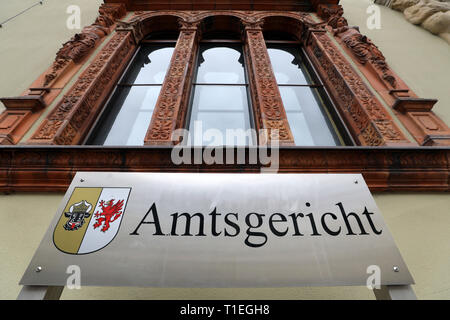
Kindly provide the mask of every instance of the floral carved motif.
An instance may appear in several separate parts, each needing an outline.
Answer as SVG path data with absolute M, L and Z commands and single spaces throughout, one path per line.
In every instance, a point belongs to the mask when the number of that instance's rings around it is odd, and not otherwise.
M 261 28 L 261 24 L 257 22 L 251 22 L 246 24 L 246 34 L 249 56 L 251 79 L 254 82 L 251 88 L 255 90 L 254 95 L 257 102 L 260 129 L 267 129 L 269 132 L 268 138 L 272 139 L 277 138 L 281 144 L 294 144 L 293 137 L 288 123 L 286 114 L 276 80 L 272 70 L 270 61 Z M 269 141 L 259 141 L 263 144 Z
M 197 44 L 196 40 L 198 23 L 190 23 L 180 20 L 180 34 L 175 48 L 172 57 L 160 94 L 156 103 L 151 122 L 145 138 L 144 143 L 148 145 L 154 144 L 161 145 L 169 145 L 173 143 L 171 139 L 173 131 L 182 123 L 187 102 L 185 98 L 189 85 L 189 79 L 188 75 L 192 73 Z

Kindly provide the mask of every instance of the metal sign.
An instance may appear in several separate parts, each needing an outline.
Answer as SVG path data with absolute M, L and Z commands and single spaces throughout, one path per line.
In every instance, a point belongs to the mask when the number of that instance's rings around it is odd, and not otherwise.
M 76 174 L 50 226 L 19 284 L 26 285 L 65 286 L 68 276 L 67 271 L 70 266 L 78 266 L 81 271 L 81 285 L 104 286 L 204 287 L 263 287 L 365 285 L 371 268 L 379 268 L 382 285 L 412 285 L 413 280 L 361 175 L 357 174 L 220 174 L 198 173 L 115 173 L 81 172 Z

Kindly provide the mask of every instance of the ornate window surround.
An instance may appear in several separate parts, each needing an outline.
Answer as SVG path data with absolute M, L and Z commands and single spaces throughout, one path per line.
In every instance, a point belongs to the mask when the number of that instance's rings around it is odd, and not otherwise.
M 335 4 L 318 4 L 317 14 L 322 20 L 325 27 L 341 45 L 374 88 L 393 111 L 396 116 L 409 132 L 419 145 L 430 146 L 450 146 L 450 128 L 431 110 L 437 101 L 436 99 L 424 99 L 417 96 L 389 66 L 383 54 L 371 40 L 360 33 L 358 27 L 351 27 L 343 15 L 344 13 L 342 6 Z
M 150 11 L 136 12 L 129 22 L 118 21 L 114 35 L 58 104 L 43 121 L 27 143 L 67 145 L 81 144 L 102 107 L 109 92 L 139 43 L 145 35 L 152 31 L 150 26 L 153 18 L 166 16 L 177 17 L 180 23 L 179 38 L 149 128 L 144 141 L 145 145 L 172 145 L 171 133 L 184 124 L 194 63 L 200 35 L 199 27 L 206 18 L 214 16 L 232 16 L 240 20 L 242 25 L 246 57 L 250 72 L 250 78 L 257 129 L 278 130 L 280 145 L 293 145 L 293 138 L 271 66 L 263 36 L 264 21 L 275 17 L 282 18 L 285 25 L 289 25 L 303 44 L 305 51 L 331 95 L 333 101 L 357 145 L 366 146 L 415 145 L 408 140 L 379 100 L 367 87 L 341 52 L 332 42 L 328 30 L 341 42 L 366 77 L 377 88 L 383 98 L 394 110 L 398 118 L 420 145 L 450 145 L 450 130 L 431 110 L 436 100 L 418 98 L 388 66 L 383 55 L 372 42 L 358 32 L 356 28 L 348 27 L 341 5 L 317 4 L 317 15 L 323 18 L 322 22 L 316 23 L 308 13 L 288 12 L 221 10 L 203 11 Z M 69 63 L 78 61 L 86 56 L 100 34 L 107 34 L 115 23 L 114 18 L 124 15 L 124 4 L 105 4 L 99 10 L 100 14 L 96 22 L 63 46 L 59 52 L 51 69 L 43 78 L 44 86 L 21 97 L 1 99 L 7 107 L 6 113 L 0 116 L 0 130 L 11 131 L 3 135 L 2 144 L 15 144 L 31 125 L 48 102 L 55 97 L 52 86 L 63 74 Z M 263 145 L 269 141 L 259 141 Z
M 450 129 L 430 110 L 435 100 L 418 98 L 386 64 L 383 56 L 371 57 L 376 47 L 353 28 L 349 28 L 341 13 L 341 6 L 316 4 L 317 16 L 322 18 L 321 22 L 314 21 L 309 13 L 293 12 L 222 10 L 202 11 L 137 11 L 129 21 L 113 21 L 108 32 L 112 32 L 111 26 L 115 27 L 114 34 L 26 143 L 36 145 L 76 145 L 82 142 L 101 109 L 110 91 L 132 56 L 137 45 L 149 31 L 153 17 L 174 16 L 180 20 L 180 35 L 144 142 L 162 152 L 149 160 L 153 169 L 158 158 L 169 149 L 171 132 L 184 124 L 191 80 L 202 20 L 212 16 L 233 16 L 241 20 L 246 44 L 244 50 L 249 68 L 255 118 L 258 128 L 281 130 L 280 145 L 291 146 L 293 141 L 286 115 L 271 67 L 263 36 L 264 20 L 282 16 L 297 34 L 313 66 L 320 76 L 340 114 L 357 144 L 361 146 L 396 147 L 391 153 L 390 148 L 380 148 L 379 159 L 373 162 L 368 159 L 338 167 L 330 155 L 341 153 L 334 148 L 321 148 L 316 152 L 322 164 L 319 169 L 312 161 L 310 167 L 292 165 L 299 150 L 305 150 L 307 155 L 316 154 L 311 148 L 284 148 L 286 165 L 282 172 L 350 172 L 362 172 L 373 190 L 449 190 L 449 169 L 450 157 L 448 149 L 436 148 L 418 151 L 417 144 L 407 139 L 379 100 L 367 87 L 346 58 L 330 39 L 334 36 L 350 54 L 374 88 L 380 88 L 380 83 L 388 89 L 379 91 L 381 96 L 396 112 L 398 118 L 420 145 L 450 145 Z M 20 97 L 1 99 L 8 108 L 0 116 L 0 144 L 16 144 L 55 95 L 51 86 L 61 80 L 64 86 L 74 71 L 68 72 L 64 63 L 60 69 L 58 56 L 44 79 L 49 87 L 43 86 L 37 95 L 27 93 Z M 21 159 L 15 159 L 14 154 L 20 154 L 20 146 L 0 150 L 6 156 L 0 167 L 9 169 L 0 178 L 0 190 L 36 190 L 31 182 L 37 174 L 24 174 Z M 61 177 L 48 184 L 45 190 L 58 190 L 67 185 L 74 171 L 82 168 L 71 166 L 64 169 Z M 133 158 L 130 153 L 125 159 L 140 159 L 134 167 L 123 163 L 110 164 L 103 169 L 116 170 L 152 170 L 141 157 Z M 97 43 L 83 41 L 76 37 L 62 47 L 77 44 L 88 49 L 81 54 L 84 59 Z M 125 16 L 123 4 L 102 5 L 115 10 L 114 17 Z M 404 159 L 403 147 L 415 149 L 408 154 L 418 157 L 410 160 Z M 41 147 L 26 147 L 47 152 L 47 157 L 57 149 Z M 359 154 L 354 148 L 341 147 L 342 153 Z M 366 60 L 360 60 L 363 46 L 370 49 Z M 36 167 L 44 165 L 40 155 L 36 160 Z M 209 168 L 205 170 L 236 170 L 236 168 Z M 63 155 L 58 149 L 54 156 L 65 158 L 68 154 Z M 96 151 L 98 156 L 104 153 L 94 148 L 78 147 Z M 375 174 L 366 165 L 382 170 Z M 426 163 L 427 153 L 431 159 L 430 165 Z M 423 181 L 424 175 L 432 179 L 428 182 Z M 401 151 L 403 161 L 395 155 Z M 50 180 L 49 173 L 40 173 Z M 64 160 L 58 159 L 55 168 Z M 20 166 L 11 170 L 13 163 Z M 71 65 L 76 59 L 68 58 Z M 46 164 L 51 166 L 51 160 L 47 159 Z M 133 153 L 139 151 L 123 148 Z M 167 169 L 168 163 L 160 164 Z

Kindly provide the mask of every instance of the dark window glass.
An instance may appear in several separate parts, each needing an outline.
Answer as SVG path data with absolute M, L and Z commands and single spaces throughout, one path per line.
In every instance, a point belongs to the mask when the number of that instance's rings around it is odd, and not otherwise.
M 248 145 L 253 143 L 251 136 L 247 131 L 251 126 L 244 60 L 241 46 L 221 44 L 202 44 L 200 48 L 197 72 L 193 86 L 193 98 L 188 126 L 190 133 L 189 143 L 196 145 Z M 227 130 L 235 130 L 236 139 L 227 139 Z M 232 132 L 228 131 L 229 138 Z
M 340 145 L 338 137 L 326 112 L 325 106 L 319 92 L 321 86 L 314 83 L 309 76 L 299 53 L 299 49 L 291 46 L 277 45 L 268 45 L 268 51 L 273 69 L 279 88 L 281 96 L 286 112 L 289 124 L 294 137 L 295 144 L 299 146 L 331 146 Z
M 144 139 L 150 123 L 155 105 L 159 95 L 160 90 L 174 50 L 173 45 L 170 44 L 166 45 L 142 45 L 126 72 L 118 84 L 98 124 L 91 137 L 89 144 L 104 145 L 133 145 L 138 146 L 144 144 Z

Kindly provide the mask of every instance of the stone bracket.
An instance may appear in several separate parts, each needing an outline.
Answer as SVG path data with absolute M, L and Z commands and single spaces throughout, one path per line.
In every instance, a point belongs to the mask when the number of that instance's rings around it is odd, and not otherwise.
M 420 145 L 433 146 L 439 146 L 450 145 L 450 130 L 446 124 L 433 112 L 431 110 L 434 105 L 437 101 L 436 99 L 427 99 L 407 97 L 397 97 L 395 102 L 392 106 L 394 110 L 398 111 L 397 116 Z
M 45 108 L 45 103 L 40 95 L 28 95 L 26 96 L 13 97 L 5 98 L 1 98 L 0 101 L 2 101 L 6 108 L 0 115 L 0 145 L 6 145 L 17 144 L 25 133 L 39 116 L 43 108 Z
M 0 98 L 2 102 L 8 110 L 13 109 L 18 110 L 16 109 L 28 110 L 32 112 L 36 112 L 42 110 L 46 106 L 41 96 L 37 95 L 25 95 L 27 96 L 10 97 Z
M 392 107 L 392 108 L 401 112 L 418 111 L 420 111 L 429 112 L 437 101 L 436 99 L 424 99 L 420 98 L 402 97 L 398 97 Z

